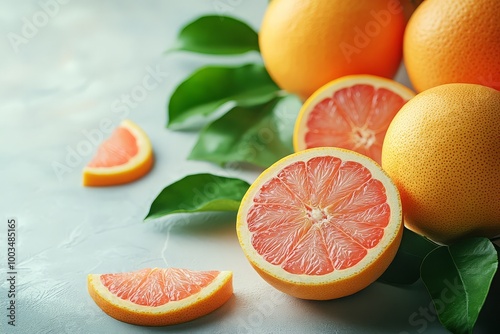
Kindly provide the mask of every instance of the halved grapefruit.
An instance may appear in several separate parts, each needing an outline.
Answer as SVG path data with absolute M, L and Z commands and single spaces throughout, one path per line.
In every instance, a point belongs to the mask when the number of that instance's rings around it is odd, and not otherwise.
M 233 295 L 232 278 L 232 271 L 197 271 L 175 268 L 149 268 L 132 272 L 108 274 L 88 274 L 88 292 L 98 306 L 108 315 L 118 320 L 136 325 L 155 326 L 166 326 L 190 321 L 205 315 L 215 310 L 224 304 Z
M 237 217 L 237 232 L 240 244 L 250 263 L 267 282 L 285 293 L 304 299 L 322 300 L 338 298 L 355 293 L 368 286 L 382 274 L 392 261 L 400 244 L 403 228 L 401 202 L 397 188 L 380 166 L 368 157 L 352 151 L 338 148 L 315 148 L 298 152 L 281 159 L 262 173 L 251 186 L 242 200 Z
M 381 150 L 386 131 L 390 123 L 396 114 L 405 103 L 415 95 L 410 89 L 395 81 L 371 75 L 351 75 L 334 80 L 320 88 L 306 100 L 299 113 L 295 126 L 293 138 L 293 145 L 296 152 L 309 148 L 320 147 L 338 147 L 353 150 L 359 153 L 366 155 L 380 163 L 381 159 Z
M 83 170 L 83 186 L 105 186 L 122 184 L 130 182 L 142 177 L 149 172 L 153 164 L 153 152 L 151 143 L 146 133 L 140 127 L 130 120 L 124 120 L 114 131 L 111 136 L 100 145 L 96 154 L 93 158 Z

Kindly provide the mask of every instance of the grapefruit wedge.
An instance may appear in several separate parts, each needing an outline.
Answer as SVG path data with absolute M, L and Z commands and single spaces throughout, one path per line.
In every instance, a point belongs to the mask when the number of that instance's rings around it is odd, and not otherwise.
M 382 274 L 392 261 L 400 244 L 403 228 L 401 202 L 397 188 L 380 166 L 371 159 L 353 151 L 337 148 L 315 148 L 298 152 L 281 159 L 262 173 L 251 186 L 243 198 L 237 215 L 237 231 L 239 242 L 249 262 L 268 283 L 287 294 L 303 299 L 324 300 L 338 298 L 355 293 L 368 286 Z
M 153 163 L 153 152 L 151 143 L 146 133 L 140 127 L 130 120 L 124 120 L 114 131 L 108 139 L 101 143 L 96 154 L 83 170 L 83 186 L 106 186 L 122 184 L 134 181 L 142 177 L 148 173 L 152 167 Z
M 97 305 L 108 315 L 118 320 L 132 324 L 148 326 L 166 326 L 190 321 L 205 315 L 215 310 L 224 304 L 233 295 L 232 278 L 232 271 L 197 271 L 175 268 L 149 268 L 132 272 L 108 274 L 88 274 L 88 292 Z
M 396 114 L 405 103 L 415 95 L 410 89 L 395 81 L 388 79 L 371 75 L 351 75 L 334 80 L 320 88 L 303 104 L 296 121 L 293 137 L 294 151 L 317 147 L 339 147 L 352 150 L 370 157 L 379 163 L 381 162 L 381 150 L 386 131 L 390 123 Z

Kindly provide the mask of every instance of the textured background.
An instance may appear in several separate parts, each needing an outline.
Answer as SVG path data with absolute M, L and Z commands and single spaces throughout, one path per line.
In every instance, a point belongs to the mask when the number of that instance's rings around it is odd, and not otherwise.
M 203 13 L 224 13 L 242 18 L 258 29 L 267 1 L 234 0 L 132 1 L 83 1 L 73 0 L 9 1 L 1 0 L 0 5 L 0 215 L 0 333 L 178 333 L 445 333 L 433 315 L 423 316 L 430 303 L 423 285 L 401 288 L 376 283 L 354 296 L 327 302 L 302 301 L 281 294 L 266 284 L 250 267 L 238 245 L 232 216 L 220 216 L 194 221 L 142 223 L 150 204 L 164 186 L 190 173 L 207 172 L 253 180 L 257 171 L 225 170 L 208 163 L 185 160 L 197 136 L 188 132 L 171 132 L 165 129 L 166 118 L 165 105 L 173 89 L 196 67 L 219 60 L 188 54 L 162 55 L 173 42 L 177 32 L 182 25 Z M 198 270 L 213 269 L 234 271 L 235 295 L 226 305 L 206 317 L 181 325 L 165 328 L 148 328 L 129 325 L 108 317 L 93 303 L 86 290 L 86 274 L 128 271 L 155 266 L 185 267 Z M 81 187 L 81 170 L 95 149 L 98 140 L 110 134 L 100 129 L 100 123 L 108 121 L 115 126 L 124 118 L 131 118 L 150 135 L 156 154 L 156 163 L 152 172 L 140 181 L 120 187 L 95 189 Z M 11 216 L 18 218 L 17 241 L 17 327 L 6 326 L 6 220 Z M 123 96 L 132 94 L 150 72 L 156 73 L 156 85 L 143 98 L 124 103 Z M 491 308 L 481 317 L 478 332 L 489 333 Z M 241 63 L 259 56 L 252 54 L 231 59 L 235 63 Z M 35 30 L 26 27 L 35 20 L 39 23 Z M 67 165 L 64 171 L 54 169 L 58 163 Z M 397 79 L 408 83 L 402 71 Z M 46 21 L 41 13 L 53 11 Z M 44 9 L 43 4 L 52 4 L 51 10 Z M 85 154 L 70 153 L 79 150 Z

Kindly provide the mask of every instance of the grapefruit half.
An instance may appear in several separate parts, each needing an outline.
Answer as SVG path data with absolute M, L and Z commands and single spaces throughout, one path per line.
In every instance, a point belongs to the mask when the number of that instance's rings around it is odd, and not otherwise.
M 352 151 L 338 148 L 313 148 L 295 153 L 280 160 L 263 172 L 250 187 L 242 200 L 237 217 L 237 232 L 240 244 L 249 262 L 266 281 L 283 292 L 303 299 L 324 300 L 342 297 L 355 293 L 368 286 L 382 274 L 394 258 L 402 237 L 402 212 L 398 189 L 377 163 L 367 157 Z
M 294 150 L 299 151 L 309 148 L 331 146 L 353 150 L 370 157 L 379 163 L 381 162 L 381 150 L 386 131 L 390 123 L 396 114 L 405 103 L 415 95 L 410 89 L 395 81 L 388 79 L 371 75 L 351 75 L 334 80 L 317 90 L 303 105 L 299 113 L 295 126 L 293 138 Z

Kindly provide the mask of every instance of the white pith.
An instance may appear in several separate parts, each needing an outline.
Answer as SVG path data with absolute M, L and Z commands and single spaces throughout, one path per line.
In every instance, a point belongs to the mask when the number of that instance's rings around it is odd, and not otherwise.
M 262 173 L 250 188 L 244 197 L 238 213 L 237 233 L 241 245 L 251 263 L 263 271 L 287 281 L 296 283 L 321 284 L 343 279 L 357 274 L 365 269 L 387 249 L 392 244 L 401 228 L 402 220 L 401 204 L 398 190 L 391 180 L 374 161 L 360 154 L 347 150 L 335 148 L 315 148 L 296 153 L 282 159 Z M 384 229 L 384 235 L 376 246 L 371 249 L 367 249 L 368 253 L 360 262 L 350 268 L 339 270 L 335 270 L 328 274 L 320 275 L 293 274 L 276 265 L 271 264 L 262 257 L 252 246 L 252 234 L 249 230 L 246 219 L 249 210 L 252 206 L 252 201 L 262 185 L 274 177 L 285 167 L 297 161 L 305 161 L 322 155 L 327 156 L 334 156 L 344 161 L 354 161 L 360 163 L 370 171 L 373 178 L 382 181 L 386 188 L 387 202 L 390 206 L 391 211 L 388 225 Z M 311 208 L 310 215 L 318 225 L 326 223 L 328 218 L 322 208 Z
M 389 90 L 400 96 L 407 101 L 416 96 L 410 89 L 399 83 L 389 79 L 366 75 L 353 75 L 337 79 L 323 86 L 307 99 L 303 106 L 295 125 L 295 132 L 297 135 L 294 139 L 295 141 L 294 146 L 297 150 L 306 148 L 305 137 L 306 133 L 310 131 L 307 124 L 311 110 L 320 102 L 325 99 L 332 97 L 333 92 L 356 85 L 365 84 L 373 86 L 376 89 L 384 88 Z M 376 134 L 373 130 L 352 125 L 351 139 L 359 147 L 370 148 L 375 142 L 375 136 Z
M 89 274 L 89 284 L 93 286 L 97 294 L 112 304 L 121 308 L 126 309 L 134 313 L 153 314 L 163 314 L 187 308 L 194 304 L 211 296 L 215 293 L 225 284 L 232 279 L 232 271 L 222 271 L 214 279 L 211 283 L 199 291 L 199 292 L 188 297 L 177 301 L 171 301 L 163 305 L 153 307 L 136 304 L 128 300 L 121 299 L 114 294 L 110 292 L 108 288 L 103 284 L 100 278 L 101 274 Z
M 125 128 L 130 131 L 133 136 L 136 140 L 138 150 L 137 154 L 124 164 L 108 167 L 92 167 L 84 166 L 84 172 L 101 175 L 115 174 L 128 171 L 134 166 L 138 165 L 146 161 L 151 154 L 152 150 L 152 146 L 150 141 L 146 133 L 136 125 L 132 122 L 128 120 L 125 120 L 121 122 L 120 126 Z

